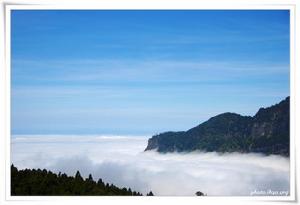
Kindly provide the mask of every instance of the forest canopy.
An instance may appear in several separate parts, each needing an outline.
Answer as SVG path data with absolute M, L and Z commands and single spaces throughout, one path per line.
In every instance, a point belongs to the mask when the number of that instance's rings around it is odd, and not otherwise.
M 131 188 L 120 188 L 112 184 L 107 183 L 103 182 L 101 178 L 96 182 L 90 173 L 88 178 L 84 179 L 78 170 L 74 176 L 69 176 L 64 173 L 63 174 L 59 172 L 58 174 L 52 172 L 45 169 L 30 169 L 18 170 L 12 163 L 11 168 L 11 195 L 14 196 L 73 196 L 77 195 L 100 196 L 142 196 L 141 192 L 132 191 Z M 153 196 L 152 190 L 146 196 Z

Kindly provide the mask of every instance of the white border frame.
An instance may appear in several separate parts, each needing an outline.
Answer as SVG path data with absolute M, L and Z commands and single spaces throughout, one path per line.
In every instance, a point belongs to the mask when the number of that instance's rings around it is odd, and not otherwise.
M 193 2 L 189 0 L 180 1 L 176 0 L 169 2 L 149 2 L 134 0 L 112 0 L 105 2 L 102 1 L 77 4 L 79 2 L 64 1 L 52 3 L 48 2 L 35 2 L 30 6 L 26 0 L 24 5 L 19 5 L 7 2 L 3 4 L 5 12 L 3 17 L 5 21 L 3 22 L 5 27 L 4 36 L 5 39 L 4 58 L 5 67 L 4 72 L 4 76 L 0 78 L 4 83 L 3 105 L 5 118 L 3 123 L 5 143 L 4 145 L 5 153 L 5 185 L 5 198 L 4 203 L 13 202 L 54 202 L 58 203 L 62 202 L 83 203 L 87 201 L 90 203 L 98 202 L 105 203 L 124 203 L 126 202 L 135 204 L 139 203 L 142 198 L 144 203 L 169 203 L 173 200 L 171 203 L 186 203 L 187 198 L 190 203 L 213 203 L 218 202 L 223 203 L 226 201 L 235 204 L 236 202 L 246 204 L 249 202 L 276 201 L 296 201 L 296 177 L 295 173 L 296 165 L 295 149 L 296 123 L 296 67 L 295 45 L 296 19 L 296 3 L 292 1 L 285 4 L 266 4 L 265 2 L 252 4 L 248 2 L 245 4 L 240 3 L 238 4 L 227 4 L 217 3 L 219 4 L 204 2 Z M 199 10 L 212 9 L 219 10 L 227 9 L 238 10 L 246 10 L 253 9 L 262 10 L 266 9 L 277 10 L 286 9 L 290 11 L 290 101 L 291 99 L 290 117 L 291 121 L 290 138 L 290 196 L 260 196 L 238 197 L 156 197 L 82 197 L 67 197 L 27 196 L 10 196 L 10 142 L 11 133 L 10 124 L 10 81 L 10 56 L 10 15 L 12 10 L 30 10 L 61 10 L 63 9 L 70 10 L 123 10 Z

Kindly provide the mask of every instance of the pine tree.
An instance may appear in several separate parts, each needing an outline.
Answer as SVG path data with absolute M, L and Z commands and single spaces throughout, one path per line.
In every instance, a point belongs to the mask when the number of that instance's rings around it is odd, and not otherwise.
M 154 195 L 151 190 L 147 195 L 148 196 L 154 196 Z
M 82 181 L 83 179 L 81 176 L 80 172 L 78 171 L 77 170 L 75 177 L 75 179 Z
M 100 178 L 97 183 L 94 181 L 91 173 L 88 178 L 84 181 L 79 171 L 76 172 L 75 176 L 67 176 L 64 172 L 63 174 L 59 173 L 58 175 L 50 171 L 38 169 L 37 170 L 33 169 L 18 170 L 14 165 L 11 165 L 11 195 L 20 195 L 24 196 L 35 195 L 61 195 L 59 196 L 68 195 L 128 195 L 141 196 L 142 194 L 138 192 L 133 191 L 129 188 L 123 188 L 121 189 L 112 184 L 107 183 L 105 184 Z

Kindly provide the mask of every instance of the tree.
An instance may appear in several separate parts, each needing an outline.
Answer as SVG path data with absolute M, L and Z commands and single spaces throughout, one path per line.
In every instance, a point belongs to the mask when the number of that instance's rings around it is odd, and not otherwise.
M 94 181 L 91 174 L 89 176 L 86 180 L 83 180 L 79 171 L 76 172 L 75 176 L 67 176 L 65 173 L 61 174 L 62 173 L 57 174 L 50 171 L 38 169 L 37 170 L 33 169 L 18 170 L 14 165 L 11 165 L 11 195 L 16 196 L 40 196 L 61 195 L 59 196 L 67 195 L 71 196 L 76 195 L 114 195 L 141 196 L 142 194 L 138 192 L 133 191 L 129 188 L 120 188 L 112 184 L 107 183 L 105 184 L 100 178 L 97 183 Z
M 88 179 L 90 181 L 94 181 L 92 175 L 90 173 Z
M 194 194 L 196 194 L 196 196 L 207 196 L 203 193 L 204 192 L 198 191 Z
M 75 179 L 82 181 L 83 179 L 81 176 L 80 172 L 78 171 L 77 170 L 75 177 Z
M 151 190 L 147 195 L 148 196 L 154 196 L 154 195 Z
M 102 187 L 106 186 L 105 185 L 101 178 L 99 178 L 97 184 L 98 186 Z

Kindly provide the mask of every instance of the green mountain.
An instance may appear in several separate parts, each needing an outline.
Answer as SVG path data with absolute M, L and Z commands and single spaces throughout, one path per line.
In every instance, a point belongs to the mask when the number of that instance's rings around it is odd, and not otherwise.
M 74 177 L 59 173 L 58 175 L 50 171 L 38 169 L 29 169 L 19 170 L 11 164 L 11 195 L 14 196 L 72 196 L 76 195 L 97 196 L 142 196 L 140 192 L 133 191 L 129 188 L 119 188 L 112 184 L 104 183 L 100 178 L 96 183 L 93 179 L 91 174 L 87 179 L 83 179 L 78 170 Z M 150 191 L 146 196 L 153 196 L 153 193 Z
M 233 113 L 224 113 L 211 118 L 205 122 L 187 131 L 175 132 L 166 132 L 153 136 L 148 140 L 148 144 L 145 151 L 154 149 L 161 153 L 170 152 L 188 152 L 197 150 L 209 152 L 213 151 L 220 152 L 236 152 L 247 153 L 251 152 L 269 154 L 278 154 L 286 156 L 289 156 L 289 139 L 290 133 L 289 128 L 290 122 L 289 115 L 290 109 L 289 96 L 286 99 L 277 104 L 267 108 L 260 108 L 258 112 L 253 117 L 247 116 L 243 116 Z

